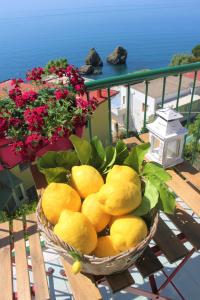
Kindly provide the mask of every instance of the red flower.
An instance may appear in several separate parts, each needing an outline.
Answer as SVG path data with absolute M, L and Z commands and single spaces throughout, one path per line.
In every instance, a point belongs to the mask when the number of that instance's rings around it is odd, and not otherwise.
M 9 97 L 13 100 L 15 100 L 17 96 L 21 96 L 22 94 L 22 93 L 19 87 L 16 87 L 12 89 L 9 91 Z
M 16 128 L 20 125 L 22 124 L 22 120 L 18 118 L 12 117 L 9 119 L 9 125 L 10 125 Z
M 21 141 L 16 141 L 17 142 L 13 142 L 11 145 L 11 150 L 17 153 L 25 154 L 25 150 L 24 148 L 25 146 L 23 142 Z
M 31 101 L 35 101 L 37 99 L 38 95 L 35 91 L 29 90 L 31 91 L 27 91 L 22 94 L 22 99 L 26 102 Z
M 20 83 L 21 83 L 25 82 L 20 78 L 16 79 L 12 79 L 11 84 L 11 85 L 15 87 L 19 87 Z
M 42 76 L 44 73 L 44 69 L 40 67 L 36 67 L 36 68 L 31 69 L 33 70 L 28 70 L 26 74 L 26 78 L 29 82 L 29 80 L 36 81 L 40 81 L 42 80 Z
M 76 97 L 76 106 L 84 110 L 85 109 L 87 109 L 89 105 L 89 102 L 85 99 L 81 97 Z
M 59 139 L 57 138 L 64 137 L 68 137 L 70 133 L 70 130 L 67 129 L 62 127 L 58 127 L 53 134 L 51 138 L 51 143 L 53 143 L 57 141 Z
M 25 121 L 28 125 L 29 130 L 32 131 L 37 131 L 41 129 L 44 123 L 44 117 L 48 115 L 48 110 L 47 112 L 48 107 L 49 106 L 45 105 L 43 106 L 42 106 L 30 109 L 26 109 L 24 113 L 24 117 Z
M 54 94 L 57 100 L 65 99 L 67 97 L 68 93 L 69 93 L 67 89 L 58 89 L 54 91 Z
M 38 145 L 43 143 L 43 137 L 38 133 L 34 133 L 26 137 L 25 144 L 25 145 L 29 147 L 29 146 L 33 147 L 37 147 Z
M 5 136 L 5 134 L 8 127 L 8 124 L 6 119 L 2 117 L 0 117 L 0 138 L 6 137 Z

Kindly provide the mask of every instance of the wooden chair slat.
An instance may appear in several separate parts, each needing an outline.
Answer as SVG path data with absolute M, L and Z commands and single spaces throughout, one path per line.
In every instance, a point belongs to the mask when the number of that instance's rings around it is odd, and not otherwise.
M 9 227 L 9 223 L 8 222 L 0 224 L 0 300 L 12 300 L 13 298 L 13 292 L 12 273 L 12 268 L 11 253 L 10 234 Z
M 16 272 L 17 282 L 17 287 L 18 299 L 21 300 L 31 300 L 30 285 L 29 280 L 28 267 L 26 253 L 26 247 L 24 238 L 23 221 L 21 220 L 15 220 L 17 219 L 13 220 L 13 228 L 14 240 L 15 256 Z
M 176 166 L 175 167 L 176 170 L 187 180 L 192 184 L 198 189 L 200 190 L 200 172 L 193 167 L 189 162 L 185 161 L 184 162 Z
M 193 245 L 196 250 L 199 250 L 200 248 L 200 224 L 195 221 L 193 217 L 186 212 L 180 205 L 177 205 L 176 211 L 175 215 L 168 215 L 168 216 L 177 227 L 186 237 L 189 242 Z
M 171 180 L 167 182 L 167 184 L 176 194 L 178 196 L 199 216 L 200 216 L 200 194 L 196 191 L 183 179 L 173 170 L 168 170 L 168 172 L 172 177 L 172 179 Z
M 172 263 L 182 258 L 188 254 L 188 250 L 187 249 L 176 236 L 173 232 L 160 217 L 157 230 L 155 236 L 154 234 L 154 239 L 156 243 L 165 255 L 169 262 Z
M 34 279 L 35 297 L 36 300 L 45 300 L 50 299 L 48 288 L 47 280 L 44 263 L 44 260 L 41 247 L 39 234 L 37 231 L 37 226 L 35 213 L 30 215 L 26 216 L 26 220 L 27 230 L 29 236 L 30 252 L 32 264 L 33 278 Z
M 113 293 L 115 293 L 128 287 L 134 284 L 135 283 L 133 278 L 128 270 L 123 271 L 123 272 L 110 275 L 105 276 L 107 282 Z
M 103 299 L 98 288 L 93 281 L 92 275 L 90 278 L 80 273 L 75 275 L 71 272 L 71 266 L 66 260 L 61 257 L 61 261 L 62 263 L 72 291 L 74 299 L 77 300 L 90 300 L 88 299 L 97 300 L 101 300 Z
M 137 260 L 136 264 L 135 264 L 138 270 L 144 278 L 149 276 L 159 271 L 163 268 L 163 266 L 156 256 L 154 254 L 150 247 L 148 246 L 143 253 L 141 257 Z

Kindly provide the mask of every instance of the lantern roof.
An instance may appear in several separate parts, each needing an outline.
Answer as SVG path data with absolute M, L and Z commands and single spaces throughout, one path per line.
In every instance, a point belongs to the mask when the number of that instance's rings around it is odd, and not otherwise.
M 184 116 L 183 115 L 177 112 L 170 108 L 162 108 L 164 109 L 160 109 L 156 111 L 156 114 L 162 118 L 167 121 L 170 121 L 180 119 Z
M 147 127 L 149 131 L 163 140 L 169 139 L 173 138 L 177 136 L 182 136 L 186 134 L 187 134 L 187 129 L 183 127 L 179 120 L 182 116 L 181 114 L 176 112 L 169 108 L 165 109 L 161 109 L 156 112 L 158 116 L 156 120 L 152 123 L 148 124 Z

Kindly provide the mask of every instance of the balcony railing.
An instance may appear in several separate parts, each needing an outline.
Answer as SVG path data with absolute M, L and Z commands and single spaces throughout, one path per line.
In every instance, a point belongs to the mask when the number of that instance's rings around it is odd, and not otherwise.
M 130 88 L 138 83 L 144 83 L 145 98 L 144 99 L 144 112 L 143 125 L 142 132 L 147 131 L 146 125 L 147 123 L 147 112 L 148 90 L 149 85 L 152 80 L 156 79 L 161 78 L 163 83 L 162 86 L 161 100 L 160 107 L 163 107 L 165 102 L 165 92 L 167 80 L 168 76 L 178 76 L 177 92 L 175 109 L 178 111 L 180 106 L 181 87 L 183 76 L 186 73 L 193 72 L 194 75 L 191 87 L 191 91 L 190 100 L 187 106 L 187 112 L 185 112 L 186 117 L 184 125 L 188 127 L 192 120 L 194 116 L 192 113 L 194 102 L 194 97 L 197 80 L 197 75 L 200 70 L 200 63 L 193 63 L 191 64 L 162 68 L 154 70 L 142 71 L 131 73 L 125 75 L 110 77 L 102 79 L 86 82 L 88 97 L 91 91 L 105 89 L 107 89 L 107 94 L 108 113 L 107 117 L 109 121 L 109 143 L 113 143 L 112 130 L 111 100 L 111 94 L 110 92 L 112 87 L 121 86 L 126 86 L 126 93 L 127 97 L 126 106 L 126 137 L 130 136 L 129 120 L 130 110 Z M 200 127 L 198 132 L 193 139 L 195 138 L 194 145 L 196 145 L 194 150 L 196 151 L 198 147 L 200 136 Z M 88 125 L 90 138 L 92 138 L 92 122 L 93 121 L 89 120 Z M 193 161 L 194 159 L 194 152 L 193 154 Z M 198 114 L 198 111 L 194 113 Z M 133 106 L 134 108 L 134 101 Z

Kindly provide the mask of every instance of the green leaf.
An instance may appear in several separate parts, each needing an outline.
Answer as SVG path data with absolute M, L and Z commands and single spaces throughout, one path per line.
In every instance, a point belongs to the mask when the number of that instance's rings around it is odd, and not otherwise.
M 110 168 L 114 165 L 116 158 L 117 152 L 115 147 L 111 146 L 107 146 L 105 149 L 106 155 L 106 161 L 102 168 L 103 173 L 107 173 Z
M 92 152 L 92 156 L 90 160 L 90 164 L 99 170 L 105 163 L 106 159 L 106 155 L 105 150 L 100 140 L 95 136 L 92 140 L 91 142 Z
M 176 203 L 176 199 L 173 193 L 169 191 L 168 187 L 164 184 L 163 183 L 160 187 L 159 192 L 160 192 L 159 205 L 160 209 L 164 211 L 165 213 L 172 214 L 174 213 Z
M 90 160 L 92 152 L 92 148 L 89 142 L 83 139 L 82 139 L 75 135 L 71 135 L 69 138 L 72 143 L 74 147 L 78 157 L 82 165 L 83 164 L 88 164 Z
M 48 152 L 41 157 L 37 159 L 37 165 L 39 170 L 41 171 L 42 169 L 51 168 L 56 166 L 56 156 L 57 152 L 53 151 L 50 151 Z
M 69 151 L 61 151 L 57 152 L 56 159 L 56 165 L 54 166 L 63 167 L 70 170 L 74 165 L 79 165 L 80 161 L 79 160 L 76 152 L 72 150 L 67 150 Z
M 145 164 L 143 171 L 143 175 L 147 177 L 153 175 L 157 176 L 160 181 L 165 182 L 169 181 L 171 178 L 171 176 L 165 170 L 161 165 L 154 162 L 149 162 Z
M 150 205 L 150 209 L 154 208 L 156 205 L 158 201 L 159 194 L 155 186 L 149 181 L 147 181 L 145 188 L 144 196 L 148 199 L 149 199 Z
M 133 215 L 138 216 L 142 216 L 147 214 L 150 210 L 150 202 L 148 198 L 147 197 L 143 196 L 142 202 L 140 206 L 135 210 L 133 211 Z
M 140 173 L 143 160 L 150 147 L 150 143 L 143 143 L 145 144 L 138 145 L 134 147 L 133 148 L 129 154 L 129 156 L 125 159 L 124 164 L 129 166 L 133 168 L 139 173 Z
M 145 190 L 141 205 L 135 210 L 134 210 L 133 214 L 138 216 L 142 216 L 146 214 L 153 208 L 157 205 L 159 196 L 159 194 L 155 186 L 149 181 L 148 180 L 145 186 Z
M 117 154 L 115 162 L 115 164 L 119 164 L 119 165 L 123 163 L 126 158 L 128 157 L 129 153 L 127 146 L 122 140 L 118 140 L 116 144 L 116 148 Z
M 66 169 L 62 167 L 56 167 L 54 168 L 42 169 L 41 171 L 45 176 L 48 183 L 48 184 L 52 182 L 62 183 L 66 183 L 67 181 L 67 176 L 68 172 L 67 169 Z
M 70 250 L 72 251 L 68 251 L 68 254 L 75 260 L 73 261 L 79 260 L 77 261 L 81 261 L 81 258 L 80 254 L 77 253 L 77 252 Z

